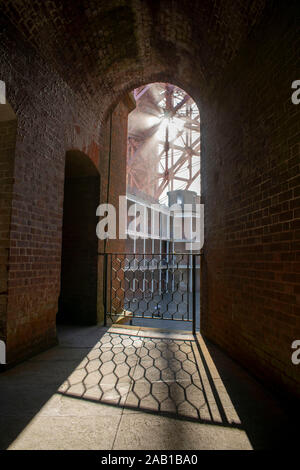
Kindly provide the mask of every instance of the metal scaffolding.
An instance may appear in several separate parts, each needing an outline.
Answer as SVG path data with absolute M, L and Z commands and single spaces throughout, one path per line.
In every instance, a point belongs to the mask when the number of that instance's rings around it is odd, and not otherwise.
M 137 104 L 137 108 L 129 119 L 127 172 L 127 187 L 148 195 L 161 203 L 167 203 L 167 192 L 179 189 L 193 190 L 200 194 L 200 119 L 198 107 L 189 95 L 176 86 L 166 83 L 156 83 L 136 90 L 134 94 Z

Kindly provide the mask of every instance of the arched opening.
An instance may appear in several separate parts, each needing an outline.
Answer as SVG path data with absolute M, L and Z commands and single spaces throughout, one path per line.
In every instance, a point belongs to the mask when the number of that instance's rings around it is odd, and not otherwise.
M 128 115 L 128 131 L 126 181 L 127 217 L 127 237 L 125 245 L 125 256 L 112 254 L 111 267 L 111 300 L 108 306 L 108 312 L 119 319 L 122 315 L 131 325 L 183 329 L 194 329 L 199 326 L 200 257 L 196 257 L 200 250 L 200 240 L 193 238 L 199 226 L 197 220 L 200 203 L 200 116 L 198 107 L 190 95 L 180 88 L 169 83 L 156 82 L 134 89 L 131 95 L 135 98 L 136 108 Z
M 97 270 L 98 260 L 97 254 L 98 242 L 95 230 L 96 222 L 96 210 L 99 203 L 100 189 L 100 176 L 98 170 L 88 156 L 78 151 L 68 151 L 66 156 L 62 238 L 61 275 L 61 289 L 59 299 L 59 307 L 57 317 L 57 323 L 71 324 L 90 325 L 97 323 Z
M 1 101 L 0 108 L 0 208 L 1 206 L 0 215 L 0 342 L 3 341 L 3 347 L 7 346 L 10 327 L 8 323 L 7 313 L 8 295 L 9 258 L 11 245 L 11 222 L 14 176 L 17 121 L 16 115 L 11 107 L 7 102 L 3 105 Z M 8 349 L 7 353 L 9 357 L 10 352 Z

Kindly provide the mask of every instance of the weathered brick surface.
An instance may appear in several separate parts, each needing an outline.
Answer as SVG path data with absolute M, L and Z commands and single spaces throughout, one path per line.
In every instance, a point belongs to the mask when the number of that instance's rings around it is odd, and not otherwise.
M 10 236 L 11 215 L 12 207 L 14 172 L 14 162 L 16 138 L 17 119 L 9 104 L 0 104 L 0 340 L 7 341 L 7 311 L 8 289 L 8 278 L 9 258 Z
M 99 117 L 92 106 L 90 107 L 63 82 L 57 73 L 40 58 L 28 44 L 24 44 L 10 29 L 2 34 L 0 61 L 1 77 L 6 83 L 9 102 L 16 111 L 18 122 L 15 158 L 14 181 L 10 230 L 10 255 L 8 281 L 8 303 L 6 308 L 6 297 L 2 298 L 3 308 L 8 311 L 6 318 L 8 362 L 12 362 L 56 342 L 56 317 L 60 289 L 61 253 L 62 235 L 65 155 L 68 150 L 77 149 L 87 155 L 100 170 L 103 181 L 107 181 L 108 157 L 104 124 L 101 136 Z M 114 139 L 111 172 L 118 165 L 119 172 L 115 182 L 117 194 L 125 194 L 124 185 L 120 184 L 121 165 L 114 160 L 124 153 L 123 170 L 125 180 L 127 117 L 129 110 L 128 103 L 122 101 L 112 114 L 114 123 Z M 106 183 L 101 190 L 100 201 L 106 201 Z M 98 295 L 98 314 L 101 320 L 101 293 Z M 114 203 L 114 186 L 111 185 L 111 197 Z M 102 285 L 102 271 L 98 284 Z M 99 165 L 99 155 L 103 156 Z M 11 64 L 18 64 L 13 69 Z M 1 318 L 5 318 L 4 312 Z
M 0 3 L 0 10 L 17 28 L 25 39 L 53 66 L 76 93 L 80 93 L 85 102 L 98 108 L 99 116 L 103 116 L 112 105 L 118 103 L 122 93 L 142 84 L 157 81 L 169 81 L 200 97 L 199 86 L 206 87 L 211 81 L 221 77 L 225 68 L 236 55 L 241 45 L 255 24 L 259 22 L 267 0 L 241 0 L 213 2 L 209 0 L 196 1 L 192 0 L 114 0 L 107 2 L 100 2 L 96 0 L 82 1 L 66 0 L 62 2 L 55 0 L 47 0 L 42 2 L 6 0 Z
M 127 144 L 127 130 L 128 114 L 134 107 L 134 103 L 128 95 L 127 99 L 122 99 L 114 110 L 111 120 L 109 120 L 109 126 L 111 126 L 110 141 L 111 143 L 109 152 L 110 158 L 110 178 L 109 185 L 107 185 L 107 178 L 103 177 L 104 183 L 104 188 L 103 201 L 107 201 L 117 209 L 117 235 L 119 231 L 119 214 L 118 210 L 119 206 L 119 196 L 126 196 L 126 166 Z M 121 239 L 116 240 L 108 240 L 106 247 L 106 251 L 111 252 L 125 252 L 125 241 Z
M 205 243 L 202 330 L 205 335 L 213 340 L 264 380 L 271 384 L 278 390 L 288 389 L 299 394 L 299 366 L 293 365 L 291 359 L 293 340 L 300 338 L 299 283 L 300 254 L 299 235 L 299 194 L 300 189 L 299 168 L 299 107 L 291 103 L 291 84 L 298 76 L 297 62 L 298 52 L 295 46 L 297 38 L 296 18 L 282 9 L 276 14 L 270 15 L 262 26 L 242 50 L 223 80 L 215 89 L 201 116 L 203 125 L 202 179 L 205 210 Z
M 10 255 L 8 281 L 7 327 L 7 361 L 12 362 L 56 341 L 56 332 L 55 321 L 60 284 L 60 267 L 65 154 L 68 149 L 76 148 L 88 154 L 97 165 L 99 157 L 98 146 L 99 125 L 94 115 L 46 63 L 38 57 L 31 47 L 22 43 L 16 35 L 2 29 L 0 59 L 1 79 L 5 81 L 7 86 L 8 101 L 16 113 L 18 121 L 15 158 L 14 181 L 10 230 Z

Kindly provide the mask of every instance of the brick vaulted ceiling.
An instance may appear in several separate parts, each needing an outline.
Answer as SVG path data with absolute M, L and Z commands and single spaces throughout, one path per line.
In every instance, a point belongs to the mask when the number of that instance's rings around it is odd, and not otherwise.
M 113 102 L 124 91 L 147 82 L 160 80 L 172 82 L 184 88 L 191 93 L 195 92 L 195 84 L 203 83 L 203 87 L 219 78 L 228 64 L 232 61 L 243 42 L 262 16 L 268 0 L 85 0 L 0 0 L 1 28 L 3 32 L 11 23 L 21 34 L 60 74 L 73 90 L 88 99 L 103 105 L 106 100 Z

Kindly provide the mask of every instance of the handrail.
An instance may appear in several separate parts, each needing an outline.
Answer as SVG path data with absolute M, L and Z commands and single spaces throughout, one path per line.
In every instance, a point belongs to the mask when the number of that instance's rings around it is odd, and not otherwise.
M 168 252 L 148 253 L 131 253 L 125 252 L 127 253 L 121 252 L 99 252 L 96 254 L 101 255 L 121 255 L 144 256 L 157 255 L 155 256 L 166 255 L 181 255 L 198 256 L 202 256 L 205 254 L 202 252 L 194 253 L 186 252 Z

